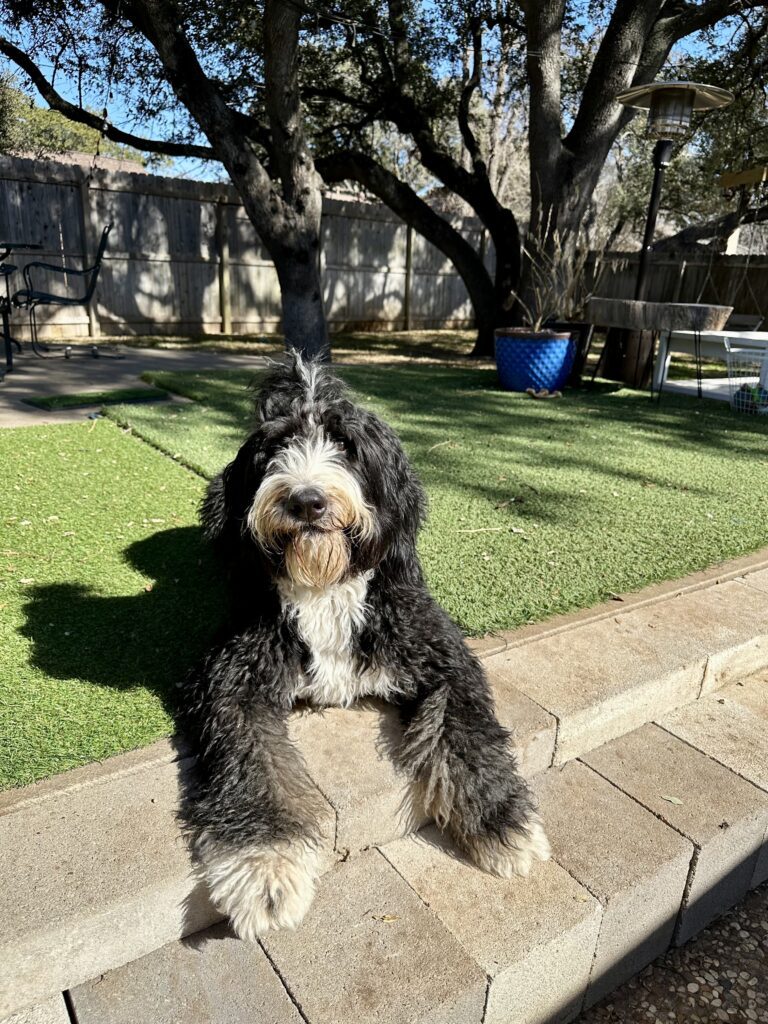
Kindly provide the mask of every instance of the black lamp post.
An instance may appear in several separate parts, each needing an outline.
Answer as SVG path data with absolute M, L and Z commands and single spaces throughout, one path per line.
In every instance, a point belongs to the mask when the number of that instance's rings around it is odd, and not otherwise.
M 734 100 L 733 93 L 717 87 L 688 82 L 668 82 L 634 87 L 618 95 L 617 100 L 625 106 L 648 109 L 647 135 L 657 140 L 653 153 L 654 175 L 641 252 L 634 298 L 642 301 L 646 296 L 648 263 L 659 209 L 662 185 L 665 171 L 670 162 L 674 141 L 687 134 L 693 112 L 726 106 Z

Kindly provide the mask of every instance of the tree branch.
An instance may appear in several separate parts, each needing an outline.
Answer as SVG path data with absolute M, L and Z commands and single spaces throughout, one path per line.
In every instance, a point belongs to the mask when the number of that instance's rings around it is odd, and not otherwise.
M 616 95 L 634 84 L 641 84 L 653 77 L 675 39 L 671 27 L 667 25 L 663 40 L 658 33 L 653 38 L 653 50 L 657 56 L 658 67 L 652 67 L 650 61 L 641 62 L 663 6 L 663 0 L 618 0 L 594 60 L 584 90 L 579 110 L 571 130 L 565 140 L 565 144 L 577 160 L 609 138 L 611 143 L 623 124 L 634 116 L 616 102 Z
M 130 146 L 140 151 L 178 157 L 189 157 L 210 160 L 216 159 L 213 150 L 209 147 L 192 144 L 178 143 L 145 138 L 121 130 L 113 125 L 106 119 L 64 99 L 49 82 L 29 55 L 4 38 L 0 36 L 0 52 L 10 59 L 28 76 L 50 108 L 62 114 L 70 120 L 93 128 L 112 141 Z
M 661 252 L 687 248 L 710 251 L 710 247 L 698 243 L 712 239 L 726 239 L 739 228 L 746 225 L 768 221 L 768 204 L 756 209 L 752 209 L 743 214 L 735 211 L 701 224 L 692 225 L 656 242 L 653 247 L 653 252 Z
M 482 27 L 477 19 L 473 19 L 471 28 L 472 36 L 472 67 L 469 73 L 465 72 L 463 86 L 458 104 L 457 117 L 462 137 L 475 169 L 478 174 L 486 174 L 486 166 L 483 160 L 479 145 L 469 122 L 470 105 L 472 97 L 479 86 L 482 63 Z
M 413 138 L 420 155 L 423 166 L 472 207 L 487 228 L 495 244 L 497 259 L 497 289 L 502 293 L 507 290 L 509 280 L 516 282 L 520 264 L 520 238 L 518 225 L 513 213 L 502 205 L 492 190 L 484 163 L 480 162 L 470 172 L 438 143 L 429 120 L 419 103 L 412 85 L 415 74 L 407 36 L 406 17 L 402 0 L 389 0 L 389 18 L 393 47 L 393 61 L 397 81 L 381 98 L 381 116 L 395 124 L 399 130 Z
M 315 162 L 317 170 L 328 184 L 349 180 L 360 183 L 449 258 L 465 282 L 478 317 L 482 316 L 484 311 L 491 315 L 495 312 L 494 286 L 480 256 L 466 239 L 444 218 L 437 213 L 410 187 L 368 155 L 360 152 L 349 151 L 318 158 Z
M 670 20 L 670 29 L 673 34 L 673 43 L 694 32 L 709 28 L 729 15 L 736 15 L 746 11 L 762 8 L 768 6 L 768 0 L 709 0 L 704 4 L 682 3 L 675 3 L 678 10 Z

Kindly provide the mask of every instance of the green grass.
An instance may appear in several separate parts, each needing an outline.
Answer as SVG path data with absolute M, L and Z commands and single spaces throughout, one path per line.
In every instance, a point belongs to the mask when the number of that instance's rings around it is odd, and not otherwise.
M 335 360 L 339 363 L 369 361 L 418 361 L 459 362 L 473 348 L 476 332 L 469 330 L 422 330 L 404 332 L 376 331 L 345 332 L 332 335 L 331 341 Z M 278 334 L 261 334 L 249 335 L 238 334 L 234 335 L 200 335 L 111 337 L 100 339 L 100 345 L 116 345 L 133 347 L 266 355 L 280 357 L 285 351 L 284 339 Z
M 669 366 L 668 379 L 673 380 L 696 379 L 697 375 L 695 359 L 679 354 L 673 356 Z M 727 378 L 728 374 L 727 364 L 723 361 L 712 360 L 701 362 L 702 379 L 721 378 Z
M 768 423 L 733 414 L 727 405 L 666 395 L 659 405 L 642 393 L 608 388 L 568 393 L 561 401 L 539 402 L 497 390 L 493 370 L 373 366 L 346 368 L 341 372 L 363 402 L 385 416 L 397 428 L 427 488 L 432 512 L 419 546 L 432 590 L 466 632 L 474 634 L 516 626 L 596 603 L 612 594 L 671 579 L 768 544 Z M 150 380 L 196 401 L 163 409 L 115 407 L 109 414 L 167 453 L 209 476 L 231 459 L 247 430 L 251 399 L 245 387 L 251 375 L 232 370 L 226 373 L 153 373 Z
M 431 589 L 468 634 L 510 627 L 592 604 L 612 594 L 687 573 L 768 544 L 768 423 L 757 417 L 738 417 L 724 404 L 665 396 L 659 406 L 643 394 L 606 388 L 568 394 L 561 401 L 541 402 L 497 391 L 493 371 L 428 366 L 346 367 L 343 373 L 361 401 L 387 417 L 399 431 L 430 493 L 431 513 L 420 547 Z M 172 730 L 172 687 L 209 641 L 223 599 L 196 525 L 196 510 L 205 482 L 186 467 L 210 477 L 232 458 L 249 427 L 248 373 L 153 373 L 151 381 L 194 400 L 184 404 L 111 407 L 106 422 L 0 430 L 0 786 L 17 785 L 153 741 Z M 130 422 L 133 437 L 117 425 Z
M 204 481 L 105 420 L 90 423 L 0 430 L 0 786 L 18 785 L 149 742 L 171 732 L 170 689 L 208 642 L 219 599 L 195 522 Z
M 62 394 L 35 397 L 24 399 L 25 403 L 42 409 L 53 411 L 88 406 L 164 400 L 169 397 L 167 392 L 156 388 L 139 387 L 103 391 Z

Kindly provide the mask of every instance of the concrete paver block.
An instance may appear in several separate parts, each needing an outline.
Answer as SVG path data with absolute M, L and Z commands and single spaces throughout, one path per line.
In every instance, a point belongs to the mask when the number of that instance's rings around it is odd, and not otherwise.
M 336 813 L 336 850 L 341 851 L 356 851 L 374 844 L 386 842 L 422 825 L 426 819 L 422 810 L 410 806 L 407 779 L 396 771 L 390 753 L 401 735 L 396 708 L 371 702 L 348 709 L 332 708 L 319 712 L 310 711 L 293 715 L 289 731 L 305 757 L 311 776 Z
M 0 808 L 0 862 L 7 871 L 0 892 L 0 917 L 4 924 L 0 947 L 4 983 L 0 988 L 0 1017 L 47 998 L 108 970 L 129 962 L 170 941 L 206 927 L 221 917 L 208 901 L 207 889 L 195 874 L 177 816 L 181 773 L 189 762 L 173 762 L 170 748 L 161 746 L 92 765 L 19 792 L 16 801 L 7 793 Z M 335 817 L 329 806 L 326 826 L 332 842 Z
M 707 589 L 706 606 L 717 617 L 717 627 L 709 643 L 710 651 L 702 687 L 702 696 L 711 693 L 737 679 L 768 666 L 768 602 L 763 594 L 744 586 L 743 580 L 736 580 Z M 707 631 L 713 627 L 710 620 L 702 624 Z
M 603 917 L 585 1005 L 592 1005 L 664 952 L 670 946 L 687 879 L 694 846 L 584 764 L 571 762 L 563 768 L 546 772 L 534 782 L 555 859 L 603 905 Z
M 557 718 L 558 729 L 554 763 L 561 764 L 596 746 L 645 722 L 660 709 L 671 709 L 698 697 L 706 661 L 705 651 L 699 651 L 681 668 L 677 654 L 662 658 L 654 645 L 654 637 L 645 625 L 619 627 L 615 619 L 592 622 L 568 632 L 547 637 L 488 659 L 486 666 L 495 679 L 504 678 Z
M 498 676 L 489 671 L 489 679 L 495 700 L 497 716 L 502 724 L 511 731 L 522 774 L 526 777 L 539 773 L 551 765 L 554 754 L 557 725 L 555 718 L 511 684 L 507 676 Z
M 485 974 L 378 851 L 369 851 L 340 865 L 321 880 L 315 902 L 298 931 L 271 933 L 262 941 L 272 963 L 310 1024 L 335 1024 L 352 1020 L 358 1024 L 478 1024 L 482 1019 L 487 983 Z
M 765 719 L 737 702 L 722 695 L 705 698 L 693 704 L 657 718 L 657 724 L 764 790 L 768 791 L 768 748 Z
M 587 985 L 602 915 L 600 904 L 557 863 L 537 864 L 528 878 L 500 879 L 482 872 L 454 853 L 432 825 L 417 836 L 411 836 L 384 847 L 382 853 L 491 978 L 485 1022 L 489 1024 L 529 1024 L 570 1020 L 578 1013 Z
M 650 724 L 583 756 L 583 761 L 694 844 L 696 850 L 674 941 L 681 944 L 739 901 L 751 886 L 768 821 L 768 795 L 717 762 L 658 726 Z
M 377 701 L 367 701 L 350 708 L 332 708 L 321 711 L 302 711 L 292 715 L 289 732 L 305 757 L 311 776 L 336 813 L 336 849 L 341 852 L 358 850 L 387 843 L 423 826 L 428 820 L 421 805 L 413 800 L 408 778 L 396 770 L 392 756 L 402 734 L 397 708 Z M 513 731 L 513 739 L 523 774 L 529 775 L 551 764 L 556 721 L 528 698 L 504 683 L 502 692 L 497 694 L 497 712 L 502 723 Z
M 70 1024 L 70 1018 L 62 995 L 60 994 L 45 1002 L 5 1018 L 0 1024 Z
M 5 976 L 11 983 L 0 990 L 0 1014 L 42 999 L 133 958 L 165 942 L 211 923 L 217 916 L 193 877 L 188 850 L 175 819 L 179 788 L 177 763 L 151 761 L 145 768 L 111 776 L 104 763 L 101 775 L 90 773 L 87 782 L 47 793 L 37 800 L 25 794 L 17 807 L 7 804 L 0 818 L 0 863 L 11 866 L 0 894 L 0 911 L 4 925 L 0 951 Z
M 738 582 L 732 581 L 632 609 L 521 645 L 485 659 L 486 670 L 506 679 L 559 720 L 555 763 L 562 763 L 647 722 L 659 714 L 695 700 L 699 695 L 709 666 L 708 686 L 713 687 L 728 680 L 733 672 L 756 666 L 755 639 L 763 638 L 768 658 L 768 602 Z
M 701 694 L 703 696 L 710 694 L 734 681 L 764 668 L 768 662 L 768 633 L 755 636 L 727 650 L 711 654 L 707 663 Z
M 121 968 L 111 971 L 72 990 L 71 996 L 78 1024 L 241 1024 L 301 1024 L 301 1017 L 260 946 L 238 940 L 222 923 L 187 940 L 173 942 Z
M 768 590 L 768 569 L 762 569 L 757 571 L 751 572 L 739 578 L 739 582 L 745 585 L 766 593 Z
M 756 674 L 724 689 L 718 696 L 738 703 L 768 723 L 768 670 L 764 670 Z

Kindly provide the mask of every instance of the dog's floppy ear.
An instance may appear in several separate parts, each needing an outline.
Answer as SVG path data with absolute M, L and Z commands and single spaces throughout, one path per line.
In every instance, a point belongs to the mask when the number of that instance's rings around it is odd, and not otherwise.
M 356 455 L 364 470 L 371 499 L 379 513 L 379 537 L 372 542 L 382 548 L 378 557 L 403 562 L 411 561 L 415 556 L 416 536 L 426 516 L 427 500 L 423 488 L 406 455 L 398 438 L 391 428 L 374 414 L 357 410 L 359 414 L 345 421 L 345 428 L 355 445 Z
M 259 432 L 255 432 L 243 444 L 234 460 L 209 484 L 200 509 L 200 518 L 206 538 L 216 542 L 236 542 L 242 535 L 244 521 L 257 489 L 261 474 L 261 439 Z

